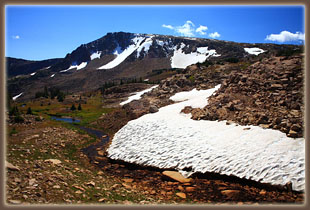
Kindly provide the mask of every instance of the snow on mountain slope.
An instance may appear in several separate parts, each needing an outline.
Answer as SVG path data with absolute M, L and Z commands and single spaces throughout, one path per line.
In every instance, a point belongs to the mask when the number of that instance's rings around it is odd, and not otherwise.
M 174 68 L 185 68 L 190 65 L 193 64 L 200 62 L 204 62 L 207 58 L 211 56 L 215 56 L 216 57 L 221 55 L 217 54 L 215 50 L 208 50 L 208 47 L 203 47 L 197 48 L 197 51 L 195 52 L 191 52 L 190 54 L 186 54 L 182 51 L 185 46 L 185 45 L 183 42 L 178 50 L 177 51 L 176 47 L 173 55 L 171 58 L 171 67 Z
M 154 85 L 156 86 L 152 86 L 152 87 L 142 91 L 138 92 L 137 92 L 133 95 L 129 97 L 126 101 L 120 103 L 121 107 L 122 106 L 128 103 L 129 103 L 134 100 L 139 100 L 143 94 L 150 91 L 158 86 L 159 85 Z
M 179 93 L 170 98 L 176 101 L 183 101 L 159 109 L 158 113 L 148 114 L 143 116 L 135 120 L 130 121 L 121 129 L 116 133 L 108 150 L 108 156 L 113 159 L 120 159 L 132 163 L 163 168 L 175 168 L 185 175 L 188 175 L 195 172 L 213 172 L 221 174 L 232 175 L 265 183 L 277 184 L 284 185 L 291 180 L 294 191 L 303 191 L 305 188 L 305 142 L 304 138 L 294 139 L 288 137 L 282 132 L 270 129 L 266 129 L 256 126 L 237 126 L 234 124 L 226 125 L 226 121 L 207 121 L 205 120 L 197 121 L 190 119 L 190 114 L 184 114 L 179 112 L 186 106 L 203 107 L 207 104 L 206 98 L 213 94 L 219 87 L 207 90 L 193 90 L 189 92 Z M 192 168 L 192 172 L 186 172 L 181 169 Z
M 23 92 L 19 94 L 11 98 L 14 100 L 15 100 L 23 94 Z
M 100 58 L 101 54 L 101 52 L 97 51 L 98 52 L 94 52 L 90 57 L 92 61 L 93 60 L 97 58 Z
M 152 41 L 152 37 L 148 37 L 150 38 L 146 38 L 146 39 L 137 50 L 137 58 L 141 57 L 140 56 L 141 51 L 143 50 L 145 50 L 143 51 L 147 53 L 149 49 L 152 44 L 153 40 Z
M 108 63 L 98 68 L 99 69 L 109 69 L 113 68 L 117 66 L 121 63 L 137 49 L 139 48 L 142 41 L 146 39 L 143 37 L 134 37 L 132 40 L 132 41 L 134 44 L 129 45 L 126 49 L 119 54 L 116 54 L 117 57 L 115 59 Z
M 258 55 L 265 52 L 265 51 L 259 48 L 253 47 L 255 48 L 244 48 L 245 51 L 250 54 Z

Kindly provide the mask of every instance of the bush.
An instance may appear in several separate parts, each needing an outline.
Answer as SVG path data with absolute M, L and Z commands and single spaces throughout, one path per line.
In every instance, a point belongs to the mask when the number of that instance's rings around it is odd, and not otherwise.
M 9 112 L 9 116 L 16 116 L 20 114 L 18 109 L 17 106 L 13 106 L 10 110 Z
M 18 115 L 16 116 L 15 116 L 13 120 L 14 120 L 15 123 L 23 123 L 24 122 L 24 118 L 19 115 Z

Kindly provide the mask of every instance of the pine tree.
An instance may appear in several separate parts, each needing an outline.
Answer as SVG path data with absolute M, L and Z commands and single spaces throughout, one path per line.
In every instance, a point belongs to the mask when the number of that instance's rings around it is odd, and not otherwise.
M 32 115 L 32 112 L 31 107 L 28 107 L 27 111 L 27 115 L 28 114 Z
M 78 105 L 78 110 L 82 110 L 81 104 Z
M 45 98 L 48 98 L 49 95 L 47 87 L 45 85 L 44 90 L 44 94 L 43 94 Z
M 71 110 L 73 111 L 77 109 L 76 108 L 74 104 L 73 104 L 70 109 Z

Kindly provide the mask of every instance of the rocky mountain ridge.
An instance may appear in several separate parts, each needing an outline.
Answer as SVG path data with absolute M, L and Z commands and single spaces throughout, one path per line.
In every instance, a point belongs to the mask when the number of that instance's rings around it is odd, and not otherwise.
M 41 89 L 45 86 L 51 87 L 52 86 L 71 92 L 81 91 L 82 89 L 93 90 L 97 89 L 106 82 L 111 81 L 119 81 L 122 79 L 143 78 L 147 79 L 149 73 L 155 70 L 166 69 L 184 69 L 188 66 L 197 63 L 202 63 L 206 61 L 217 62 L 260 59 L 274 55 L 282 51 L 300 51 L 303 46 L 292 45 L 258 44 L 238 43 L 208 39 L 179 37 L 150 34 L 140 34 L 120 32 L 109 33 L 101 38 L 87 44 L 83 44 L 63 58 L 58 60 L 51 66 L 45 66 L 38 70 L 34 69 L 25 71 L 19 71 L 22 75 L 8 79 L 8 89 L 12 96 L 24 93 L 19 99 L 29 99 L 34 97 L 34 89 Z M 18 73 L 10 74 L 13 71 L 8 64 L 8 75 L 15 75 Z

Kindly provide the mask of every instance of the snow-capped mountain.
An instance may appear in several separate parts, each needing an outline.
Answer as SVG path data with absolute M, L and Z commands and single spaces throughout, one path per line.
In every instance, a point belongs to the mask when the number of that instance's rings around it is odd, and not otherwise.
M 13 69 L 14 65 L 7 65 L 7 71 L 9 76 L 14 76 L 18 75 L 18 80 L 10 79 L 8 83 L 9 92 L 13 95 L 17 95 L 23 92 L 22 98 L 31 98 L 34 94 L 34 89 L 40 89 L 44 86 L 53 86 L 73 92 L 83 90 L 97 89 L 103 84 L 108 81 L 130 78 L 144 78 L 153 71 L 172 68 L 183 69 L 190 65 L 198 63 L 202 63 L 207 60 L 220 63 L 228 59 L 232 59 L 245 60 L 254 59 L 258 60 L 276 53 L 282 50 L 300 48 L 302 46 L 290 45 L 262 44 L 253 44 L 222 41 L 211 39 L 179 37 L 163 35 L 117 32 L 113 33 L 109 33 L 102 37 L 89 43 L 81 45 L 62 59 L 58 59 L 42 61 L 32 61 L 34 67 L 23 71 L 23 65 L 18 66 L 19 70 Z

